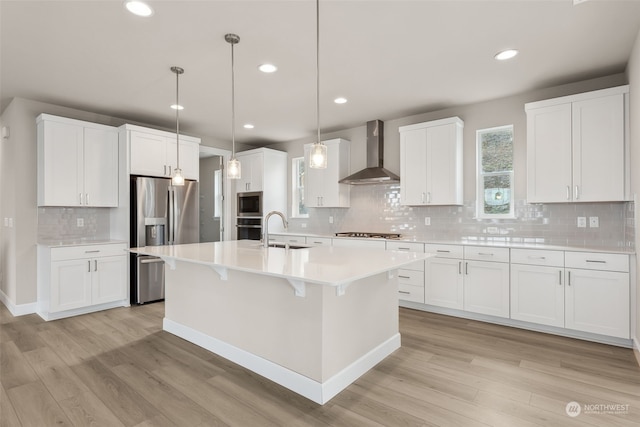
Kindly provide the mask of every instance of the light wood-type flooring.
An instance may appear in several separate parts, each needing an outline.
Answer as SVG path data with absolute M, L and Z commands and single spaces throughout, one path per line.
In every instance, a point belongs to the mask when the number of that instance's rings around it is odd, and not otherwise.
M 244 426 L 510 426 L 640 426 L 640 372 L 631 350 L 400 308 L 402 347 L 322 407 L 230 362 L 161 330 L 164 305 L 160 303 L 117 309 L 45 323 L 36 314 L 15 318 L 0 304 L 0 344 L 1 357 L 0 426 L 194 426 L 215 425 Z M 581 404 L 582 414 L 569 418 L 565 407 L 573 400 Z M 606 413 L 614 409 L 622 413 Z M 617 408 L 601 406 L 616 404 Z

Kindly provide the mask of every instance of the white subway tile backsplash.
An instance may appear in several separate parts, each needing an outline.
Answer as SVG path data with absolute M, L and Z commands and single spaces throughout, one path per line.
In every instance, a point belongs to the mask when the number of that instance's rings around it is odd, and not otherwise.
M 41 241 L 54 241 L 58 240 L 62 241 L 77 240 L 95 240 L 108 239 L 110 234 L 110 217 L 108 208 L 78 208 L 56 207 L 40 207 L 38 210 L 38 239 Z M 84 226 L 78 228 L 78 219 L 83 218 Z
M 635 235 L 634 202 L 554 204 L 527 204 L 525 200 L 517 200 L 515 205 L 516 219 L 475 219 L 475 200 L 465 201 L 464 206 L 445 206 L 413 207 L 400 205 L 399 184 L 353 186 L 351 190 L 351 208 L 309 209 L 309 218 L 304 221 L 308 226 L 304 229 L 295 220 L 290 223 L 290 231 L 324 234 L 331 234 L 342 231 L 365 231 L 398 233 L 426 240 L 460 240 L 540 243 L 553 245 L 598 248 L 633 248 Z M 576 220 L 578 216 L 590 217 L 599 216 L 599 228 L 576 228 Z M 430 217 L 431 226 L 424 225 L 424 217 Z M 497 227 L 497 232 L 488 233 L 487 227 Z M 334 224 L 329 223 L 328 217 L 333 216 Z

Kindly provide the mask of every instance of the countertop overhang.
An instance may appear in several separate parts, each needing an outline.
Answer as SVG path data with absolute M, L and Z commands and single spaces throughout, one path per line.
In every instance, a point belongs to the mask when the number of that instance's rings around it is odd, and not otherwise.
M 395 270 L 411 263 L 429 258 L 431 254 L 411 252 L 389 251 L 365 248 L 348 248 L 329 246 L 320 246 L 296 249 L 288 249 L 272 247 L 264 248 L 260 242 L 250 240 L 231 241 L 159 246 L 151 246 L 129 249 L 132 253 L 155 256 L 163 259 L 170 268 L 175 268 L 176 261 L 181 261 L 209 266 L 224 278 L 229 270 L 243 271 L 287 279 L 295 287 L 294 283 L 311 283 L 337 287 L 346 285 L 354 281 L 382 273 Z

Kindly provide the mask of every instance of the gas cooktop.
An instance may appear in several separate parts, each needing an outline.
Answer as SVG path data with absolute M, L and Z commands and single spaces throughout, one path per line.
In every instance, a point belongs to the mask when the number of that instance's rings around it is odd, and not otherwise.
M 339 232 L 335 233 L 336 237 L 346 237 L 369 238 L 374 238 L 393 239 L 397 239 L 401 238 L 401 234 L 395 233 L 387 233 L 365 232 Z

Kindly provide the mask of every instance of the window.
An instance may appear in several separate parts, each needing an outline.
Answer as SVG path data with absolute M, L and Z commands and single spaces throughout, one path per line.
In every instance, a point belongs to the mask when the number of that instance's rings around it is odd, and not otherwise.
M 214 213 L 214 217 L 219 219 L 221 217 L 222 211 L 223 194 L 222 187 L 222 170 L 219 169 L 214 171 Z
M 514 218 L 513 193 L 513 124 L 500 127 L 478 130 L 477 137 L 477 218 Z
M 305 171 L 305 164 L 304 157 L 292 158 L 292 208 L 291 217 L 296 218 L 308 218 L 308 212 L 305 204 L 304 193 Z

